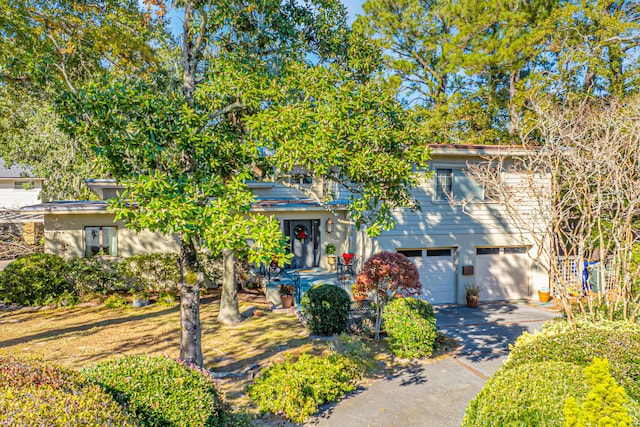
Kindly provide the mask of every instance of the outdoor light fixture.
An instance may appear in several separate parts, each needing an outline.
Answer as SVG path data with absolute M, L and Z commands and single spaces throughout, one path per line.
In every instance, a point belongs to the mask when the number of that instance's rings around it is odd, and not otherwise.
M 332 233 L 333 231 L 333 226 L 334 226 L 333 222 L 330 217 L 326 222 L 326 232 L 328 233 Z

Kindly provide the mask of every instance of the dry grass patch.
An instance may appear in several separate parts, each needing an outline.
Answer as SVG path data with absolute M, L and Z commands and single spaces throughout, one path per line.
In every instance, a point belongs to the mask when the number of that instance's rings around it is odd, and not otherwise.
M 173 358 L 179 357 L 180 330 L 178 305 L 171 307 L 148 306 L 139 308 L 108 309 L 96 301 L 71 308 L 62 309 L 42 308 L 23 308 L 15 310 L 0 310 L 0 356 L 13 355 L 19 357 L 38 357 L 70 368 L 77 369 L 119 356 L 130 355 L 163 355 Z M 224 374 L 218 381 L 231 404 L 237 407 L 251 407 L 246 391 L 253 378 L 253 373 L 272 363 L 283 361 L 286 354 L 323 354 L 329 351 L 328 338 L 311 339 L 295 314 L 271 312 L 264 295 L 258 292 L 239 294 L 240 310 L 246 320 L 236 325 L 222 325 L 217 322 L 219 290 L 203 295 L 201 307 L 202 344 L 205 366 L 212 369 L 217 375 Z M 407 361 L 399 360 L 391 356 L 385 341 L 367 340 L 377 366 L 365 383 L 410 365 Z M 263 310 L 266 314 L 261 317 L 252 316 L 256 309 Z

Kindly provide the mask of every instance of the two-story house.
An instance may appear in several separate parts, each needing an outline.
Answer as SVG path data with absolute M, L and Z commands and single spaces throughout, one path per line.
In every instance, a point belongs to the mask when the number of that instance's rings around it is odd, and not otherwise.
M 290 183 L 256 182 L 248 184 L 257 198 L 251 210 L 278 218 L 284 234 L 290 237 L 290 249 L 301 268 L 319 267 L 328 268 L 327 259 L 323 255 L 327 243 L 335 243 L 338 253 L 354 252 L 360 263 L 371 255 L 381 250 L 401 252 L 410 258 L 419 268 L 426 298 L 433 303 L 463 303 L 465 285 L 472 283 L 480 285 L 482 301 L 531 298 L 539 287 L 548 285 L 547 275 L 533 263 L 527 253 L 533 249 L 533 240 L 508 221 L 501 201 L 492 198 L 465 173 L 468 164 L 483 161 L 484 156 L 493 155 L 513 156 L 517 148 L 500 146 L 433 145 L 429 169 L 433 174 L 413 191 L 421 206 L 421 212 L 397 211 L 397 226 L 373 239 L 353 229 L 349 222 L 344 204 L 340 202 L 346 194 L 336 187 L 337 200 L 326 207 L 320 198 L 325 183 L 301 171 L 291 174 Z M 116 196 L 120 187 L 113 180 L 91 180 L 87 183 L 102 200 L 92 201 L 54 202 L 23 208 L 24 212 L 43 213 L 45 220 L 45 251 L 68 256 L 92 256 L 99 253 L 121 257 L 142 253 L 179 250 L 175 239 L 146 231 L 139 233 L 126 229 L 125 224 L 114 221 L 114 214 L 108 212 L 106 200 Z M 505 173 L 504 179 L 518 179 Z

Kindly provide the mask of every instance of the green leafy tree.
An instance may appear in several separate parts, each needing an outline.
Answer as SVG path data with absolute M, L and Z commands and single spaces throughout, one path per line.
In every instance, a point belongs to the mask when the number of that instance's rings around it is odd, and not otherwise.
M 163 79 L 130 79 L 117 75 L 60 98 L 58 106 L 68 133 L 88 140 L 107 171 L 127 187 L 122 197 L 110 206 L 132 229 L 147 229 L 179 237 L 181 273 L 181 359 L 202 366 L 200 338 L 199 297 L 202 280 L 199 264 L 199 251 L 206 250 L 222 255 L 225 269 L 219 322 L 240 321 L 234 275 L 234 258 L 242 254 L 252 261 L 283 260 L 285 243 L 276 219 L 250 212 L 253 197 L 246 182 L 259 179 L 273 168 L 284 173 L 301 164 L 317 174 L 358 191 L 361 197 L 353 197 L 348 203 L 357 225 L 375 233 L 392 225 L 391 211 L 398 206 L 416 207 L 408 188 L 417 182 L 413 176 L 412 163 L 423 164 L 429 155 L 425 145 L 411 136 L 412 123 L 382 82 L 369 77 L 374 70 L 376 49 L 349 34 L 344 7 L 333 1 L 310 2 L 304 5 L 293 2 L 228 2 L 187 1 L 180 4 L 183 15 L 180 86 Z M 317 59 L 313 65 L 305 62 L 311 54 Z M 263 156 L 266 147 L 276 154 Z M 162 2 L 148 2 L 155 8 Z
M 596 97 L 621 96 L 637 90 L 637 72 L 640 36 L 637 3 L 632 1 L 610 2 L 563 0 L 490 0 L 427 0 L 369 0 L 363 5 L 364 15 L 357 19 L 353 28 L 376 41 L 385 53 L 385 72 L 391 84 L 408 103 L 423 125 L 421 130 L 435 143 L 516 143 L 524 123 L 531 115 L 529 99 L 536 96 L 566 99 L 576 94 L 589 94 Z
M 376 303 L 375 339 L 378 340 L 385 306 L 389 301 L 397 297 L 412 296 L 419 295 L 422 288 L 418 271 L 415 265 L 404 254 L 383 251 L 374 255 L 367 260 L 356 278 L 356 289 L 361 293 L 374 292 Z
M 89 198 L 89 193 L 81 179 L 98 176 L 95 159 L 84 140 L 71 138 L 58 130 L 56 125 L 59 119 L 52 102 L 61 90 L 76 91 L 77 87 L 93 79 L 99 79 L 107 73 L 124 75 L 158 73 L 157 62 L 159 44 L 152 48 L 152 41 L 162 34 L 162 27 L 145 15 L 134 0 L 0 0 L 0 155 L 8 164 L 17 163 L 30 166 L 35 174 L 44 178 L 43 199 Z

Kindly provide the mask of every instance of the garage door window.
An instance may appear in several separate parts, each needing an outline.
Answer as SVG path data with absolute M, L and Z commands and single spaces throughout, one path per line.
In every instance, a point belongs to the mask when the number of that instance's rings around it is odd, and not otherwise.
M 499 254 L 500 252 L 500 248 L 477 248 L 476 252 L 478 256 L 479 255 L 486 255 Z
M 526 247 L 505 247 L 504 249 L 504 253 L 507 254 L 524 254 L 528 251 L 526 251 Z
M 404 255 L 409 258 L 421 257 L 422 255 L 422 250 L 419 249 L 415 250 L 404 250 L 398 249 L 397 252 Z
M 427 257 L 434 257 L 447 256 L 451 256 L 451 249 L 430 249 L 428 250 L 427 251 Z

